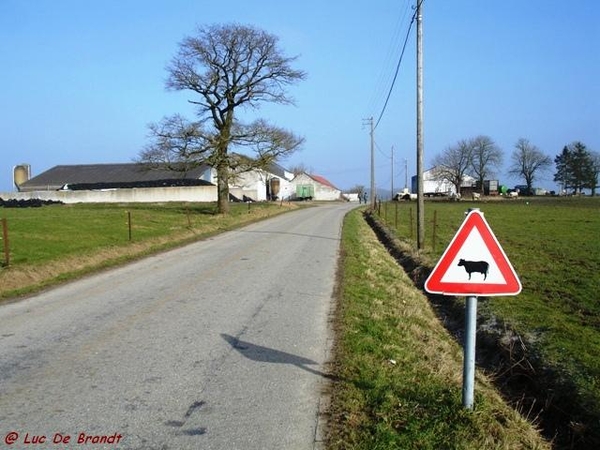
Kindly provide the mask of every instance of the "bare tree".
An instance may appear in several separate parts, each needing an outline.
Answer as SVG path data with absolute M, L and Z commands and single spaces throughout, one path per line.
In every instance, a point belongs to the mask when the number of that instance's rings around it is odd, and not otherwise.
M 520 138 L 515 145 L 515 149 L 511 156 L 511 165 L 508 173 L 514 176 L 523 178 L 527 187 L 527 191 L 531 194 L 533 187 L 533 183 L 539 172 L 543 172 L 549 170 L 553 162 L 551 158 L 543 153 L 534 145 L 524 138 Z
M 303 163 L 299 163 L 295 165 L 290 167 L 289 169 L 294 175 L 295 176 L 303 173 L 307 173 L 308 174 L 313 172 L 313 169 Z
M 216 169 L 218 181 L 218 212 L 227 213 L 229 209 L 229 177 L 244 170 L 263 169 L 278 158 L 287 156 L 299 148 L 303 139 L 284 129 L 272 125 L 261 119 L 248 123 L 241 123 L 236 111 L 242 108 L 257 110 L 262 103 L 294 104 L 286 92 L 286 87 L 305 78 L 305 72 L 291 68 L 296 57 L 284 57 L 277 44 L 278 38 L 254 27 L 235 24 L 200 27 L 195 35 L 186 37 L 179 45 L 179 51 L 167 67 L 168 75 L 166 85 L 169 90 L 180 91 L 190 91 L 196 96 L 188 101 L 197 107 L 197 122 L 187 122 L 180 120 L 165 119 L 160 124 L 149 126 L 153 142 L 139 155 L 142 161 L 174 163 L 179 162 L 184 165 L 206 163 Z M 253 154 L 253 158 L 242 158 L 238 153 L 232 152 L 232 148 L 249 148 Z
M 503 160 L 503 155 L 502 151 L 489 136 L 481 135 L 469 140 L 469 144 L 472 148 L 471 159 L 471 167 L 480 187 L 482 195 L 484 192 L 484 181 L 494 175 L 494 170 L 501 167 Z
M 432 161 L 435 168 L 435 173 L 434 175 L 437 180 L 447 180 L 455 186 L 457 194 L 460 195 L 460 190 L 467 171 L 472 166 L 472 147 L 469 141 L 465 140 L 459 140 L 455 146 L 449 147 L 442 153 L 437 155 Z
M 356 184 L 358 185 L 355 185 L 346 191 L 346 192 L 351 193 L 358 193 L 360 196 L 366 190 L 364 185 Z
M 158 168 L 176 171 L 184 174 L 191 169 L 198 166 L 204 162 L 210 150 L 210 141 L 209 134 L 204 131 L 201 123 L 189 121 L 177 114 L 162 119 L 159 123 L 153 123 L 148 125 L 152 139 L 152 143 L 148 145 L 140 152 L 139 161 L 144 163 L 150 168 Z

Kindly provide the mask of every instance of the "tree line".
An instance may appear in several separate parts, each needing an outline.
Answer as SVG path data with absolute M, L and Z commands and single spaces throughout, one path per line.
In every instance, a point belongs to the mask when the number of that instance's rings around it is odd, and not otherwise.
M 533 192 L 534 182 L 544 173 L 550 171 L 554 161 L 556 170 L 553 181 L 560 183 L 563 192 L 580 193 L 585 189 L 590 189 L 593 196 L 599 183 L 600 167 L 600 153 L 590 150 L 581 142 L 577 141 L 565 146 L 562 151 L 553 160 L 528 140 L 521 137 L 514 145 L 514 149 L 510 156 L 510 164 L 508 173 L 518 179 L 522 179 L 526 187 L 527 192 Z M 504 153 L 489 136 L 480 135 L 473 138 L 460 140 L 454 145 L 448 147 L 441 153 L 435 156 L 432 161 L 435 169 L 435 178 L 439 180 L 449 180 L 455 187 L 458 194 L 467 174 L 475 177 L 483 194 L 484 182 L 494 176 L 501 168 L 504 161 Z

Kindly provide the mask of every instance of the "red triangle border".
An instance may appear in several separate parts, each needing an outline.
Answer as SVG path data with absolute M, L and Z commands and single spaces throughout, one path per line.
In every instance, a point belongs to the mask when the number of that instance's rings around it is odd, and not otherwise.
M 516 295 L 521 292 L 522 286 L 515 271 L 480 210 L 472 210 L 468 215 L 426 281 L 424 287 L 427 292 L 445 295 L 476 296 L 501 296 Z M 458 283 L 441 281 L 452 263 L 461 249 L 473 228 L 477 228 L 482 238 L 499 269 L 506 283 Z

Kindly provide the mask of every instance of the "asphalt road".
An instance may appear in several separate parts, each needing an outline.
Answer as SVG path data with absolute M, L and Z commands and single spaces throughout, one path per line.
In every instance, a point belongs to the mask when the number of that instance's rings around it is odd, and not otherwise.
M 0 448 L 179 449 L 319 449 L 319 405 L 326 380 L 324 370 L 330 339 L 328 325 L 343 216 L 354 204 L 335 204 L 301 210 L 74 282 L 30 298 L 0 307 Z

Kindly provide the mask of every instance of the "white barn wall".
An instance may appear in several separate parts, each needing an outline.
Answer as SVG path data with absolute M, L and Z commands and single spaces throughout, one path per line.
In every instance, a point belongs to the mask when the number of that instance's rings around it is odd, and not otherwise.
M 256 201 L 263 201 L 267 200 L 267 192 L 266 183 L 275 178 L 279 179 L 280 183 L 280 190 L 277 197 L 287 199 L 292 191 L 290 181 L 284 178 L 265 172 L 256 170 L 236 175 L 230 182 L 230 193 L 238 198 L 242 199 L 244 194 Z
M 262 176 L 256 171 L 249 172 L 245 172 L 234 176 L 230 179 L 230 193 L 241 199 L 242 199 L 244 195 L 256 201 L 262 201 L 266 200 L 266 186 Z
M 331 188 L 320 184 L 317 184 L 315 188 L 315 200 L 334 201 L 340 199 L 341 191 L 336 189 Z
M 433 193 L 456 194 L 456 189 L 453 183 L 446 179 L 436 179 L 435 173 L 436 167 L 423 172 L 423 189 L 424 193 Z M 461 187 L 469 187 L 474 183 L 475 179 L 469 175 L 465 175 Z M 411 187 L 413 193 L 417 191 L 417 177 L 413 176 L 411 179 Z
M 173 202 L 213 202 L 217 200 L 217 186 L 188 186 L 186 187 L 141 188 L 99 190 L 65 191 L 41 191 L 10 193 L 0 193 L 0 198 L 7 200 L 11 199 L 22 200 L 34 199 L 60 201 L 67 204 L 80 203 L 148 203 Z

